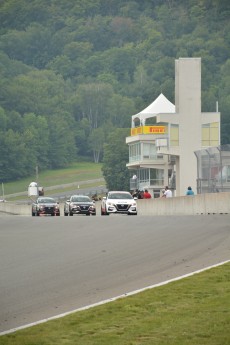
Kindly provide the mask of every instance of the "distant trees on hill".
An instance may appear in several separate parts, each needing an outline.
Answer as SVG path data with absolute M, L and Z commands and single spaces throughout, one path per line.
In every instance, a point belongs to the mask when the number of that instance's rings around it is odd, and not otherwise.
M 222 143 L 230 143 L 230 96 L 229 59 L 230 4 L 228 0 L 216 1 L 212 0 L 192 1 L 160 1 L 92 0 L 82 1 L 30 0 L 2 0 L 0 6 L 0 19 L 1 23 L 0 38 L 0 181 L 7 181 L 29 175 L 37 165 L 41 169 L 63 167 L 83 156 L 96 162 L 101 161 L 105 154 L 110 135 L 118 128 L 130 128 L 131 116 L 149 105 L 162 91 L 174 104 L 174 62 L 177 57 L 202 57 L 202 111 L 214 111 L 218 100 L 222 119 Z

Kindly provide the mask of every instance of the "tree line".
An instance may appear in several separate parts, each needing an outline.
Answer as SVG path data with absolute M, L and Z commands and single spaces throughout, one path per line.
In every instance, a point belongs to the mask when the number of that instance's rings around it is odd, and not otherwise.
M 32 174 L 37 165 L 39 170 L 61 168 L 74 161 L 86 159 L 98 162 L 103 160 L 114 167 L 118 146 L 123 155 L 118 161 L 127 163 L 128 148 L 123 140 L 114 147 L 115 133 L 128 133 L 131 123 L 131 115 L 139 112 L 152 102 L 161 92 L 174 104 L 174 61 L 180 57 L 202 57 L 202 111 L 215 111 L 217 100 L 222 117 L 222 144 L 230 143 L 230 74 L 229 44 L 230 20 L 230 6 L 228 0 L 200 0 L 194 1 L 170 0 L 166 1 L 152 0 L 133 1 L 123 0 L 71 0 L 65 1 L 49 0 L 2 0 L 0 6 L 0 87 L 0 181 L 4 182 L 21 178 Z M 104 168 L 104 174 L 112 174 L 109 166 Z M 124 168 L 123 173 L 129 175 Z

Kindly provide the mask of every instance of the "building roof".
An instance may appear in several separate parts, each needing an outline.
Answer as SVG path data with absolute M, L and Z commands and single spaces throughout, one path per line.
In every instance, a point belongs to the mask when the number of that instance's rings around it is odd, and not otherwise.
M 132 117 L 133 122 L 137 118 L 141 120 L 139 121 L 156 116 L 157 114 L 164 113 L 175 113 L 175 105 L 172 103 L 161 93 L 151 104 L 139 113 L 135 115 L 132 116 Z

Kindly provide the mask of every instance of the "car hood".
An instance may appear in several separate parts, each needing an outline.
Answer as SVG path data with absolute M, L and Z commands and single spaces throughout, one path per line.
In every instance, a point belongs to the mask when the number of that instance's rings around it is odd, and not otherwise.
M 135 201 L 134 199 L 107 199 L 107 201 L 113 203 L 118 204 L 116 203 L 123 204 L 129 204 Z
M 94 205 L 94 203 L 92 202 L 70 202 L 71 204 L 78 205 Z

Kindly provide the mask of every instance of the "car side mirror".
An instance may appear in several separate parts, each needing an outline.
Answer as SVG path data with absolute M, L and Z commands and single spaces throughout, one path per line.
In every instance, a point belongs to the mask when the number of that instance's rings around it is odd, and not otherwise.
M 104 196 L 103 199 L 104 200 L 106 200 L 108 198 Z
M 134 197 L 134 200 L 138 200 L 138 198 L 136 197 Z

